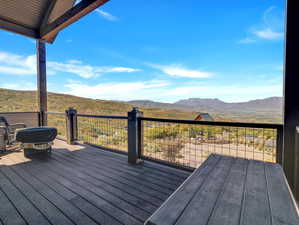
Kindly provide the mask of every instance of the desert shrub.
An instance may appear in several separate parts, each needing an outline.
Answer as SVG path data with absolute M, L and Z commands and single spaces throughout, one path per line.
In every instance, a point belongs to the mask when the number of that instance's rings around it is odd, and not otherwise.
M 155 142 L 157 143 L 150 142 L 146 142 L 144 145 L 145 154 L 149 156 L 157 158 L 171 162 L 176 162 L 178 159 L 184 157 L 181 153 L 181 151 L 184 146 L 184 142 L 180 140 L 172 139 L 163 139 L 163 141 Z
M 178 140 L 168 140 L 163 142 L 163 148 L 162 155 L 163 153 L 163 158 L 171 162 L 176 162 L 178 158 L 184 157 L 180 154 L 181 150 L 184 146 L 184 144 L 182 141 Z
M 188 131 L 189 131 L 189 138 L 195 138 L 199 136 L 200 135 L 202 135 L 203 131 L 202 133 L 202 128 L 199 126 L 193 126 L 191 127 L 190 127 Z
M 156 127 L 150 130 L 149 133 L 148 137 L 154 139 L 161 139 L 170 138 L 174 138 L 178 137 L 179 133 L 179 127 L 177 126 L 168 126 L 166 127 Z

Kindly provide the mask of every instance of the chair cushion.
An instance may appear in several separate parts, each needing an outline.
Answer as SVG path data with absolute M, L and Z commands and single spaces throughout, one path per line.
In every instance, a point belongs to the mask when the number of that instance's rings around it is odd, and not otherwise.
M 57 130 L 56 128 L 48 127 L 37 127 L 35 128 L 31 128 L 17 129 L 16 132 L 16 141 L 24 143 L 46 143 L 51 142 L 56 138 L 57 134 Z

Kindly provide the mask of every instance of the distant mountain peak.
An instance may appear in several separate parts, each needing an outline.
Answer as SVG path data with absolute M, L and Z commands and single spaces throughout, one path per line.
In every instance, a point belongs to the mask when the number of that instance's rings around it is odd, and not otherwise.
M 223 116 L 226 116 L 234 118 L 238 121 L 240 117 L 245 117 L 249 120 L 255 121 L 260 118 L 264 121 L 272 121 L 271 117 L 275 117 L 275 121 L 281 121 L 282 115 L 282 109 L 283 101 L 282 97 L 267 97 L 269 98 L 251 100 L 246 102 L 242 102 L 232 103 L 225 102 L 217 98 L 193 98 L 183 99 L 174 103 L 164 103 L 145 100 L 130 101 L 129 104 L 139 107 L 145 107 L 167 109 L 173 109 L 189 111 L 198 112 L 206 112 Z

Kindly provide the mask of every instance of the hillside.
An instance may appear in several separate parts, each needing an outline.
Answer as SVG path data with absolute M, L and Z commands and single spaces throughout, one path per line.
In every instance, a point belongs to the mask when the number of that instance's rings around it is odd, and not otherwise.
M 53 93 L 49 93 L 48 98 L 48 107 L 49 111 L 54 112 L 64 112 L 68 107 L 72 107 L 77 109 L 79 113 L 85 114 L 110 115 L 126 115 L 128 111 L 132 110 L 132 105 L 116 101 L 95 100 L 93 99 L 85 98 L 62 94 Z M 36 96 L 36 92 L 32 91 L 19 91 L 4 89 L 0 89 L 0 112 L 12 112 L 33 111 L 37 111 Z M 179 110 L 162 109 L 158 108 L 141 108 L 144 113 L 145 116 L 152 117 L 172 118 L 183 119 L 194 119 L 197 113 L 193 112 L 187 112 Z
M 155 117 L 179 119 L 189 119 L 193 120 L 197 114 L 196 112 L 208 112 L 218 121 L 260 122 L 281 123 L 282 113 L 282 98 L 275 97 L 238 103 L 227 103 L 217 99 L 208 99 L 192 98 L 179 101 L 173 104 L 156 102 L 147 100 L 141 101 L 135 101 L 125 102 L 101 100 L 97 100 L 69 95 L 53 93 L 49 93 L 48 102 L 49 111 L 56 112 L 63 112 L 69 107 L 73 107 L 77 109 L 79 113 L 87 114 L 118 115 L 125 115 L 131 110 L 133 106 L 137 106 L 143 111 L 145 116 L 150 117 Z M 36 92 L 32 91 L 19 91 L 4 89 L 0 89 L 0 112 L 27 111 L 37 111 L 36 96 Z
M 262 99 L 247 101 L 249 102 L 231 103 L 224 102 L 218 99 L 209 99 L 193 98 L 181 100 L 172 104 L 166 103 L 155 102 L 146 100 L 144 101 L 132 101 L 126 102 L 135 106 L 144 107 L 157 107 L 167 109 L 173 109 L 189 111 L 203 112 L 207 112 L 213 115 L 216 115 L 221 118 L 229 118 L 229 120 L 238 121 L 263 122 L 269 122 L 282 123 L 282 97 L 271 97 L 269 98 Z

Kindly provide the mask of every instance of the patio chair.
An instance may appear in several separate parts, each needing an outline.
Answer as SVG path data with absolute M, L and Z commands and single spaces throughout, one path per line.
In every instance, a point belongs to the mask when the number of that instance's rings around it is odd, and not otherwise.
M 9 124 L 5 117 L 1 116 L 0 117 L 0 151 L 6 151 L 6 147 L 15 143 L 15 133 L 17 129 L 27 128 L 26 127 L 26 125 L 22 123 L 13 124 Z

